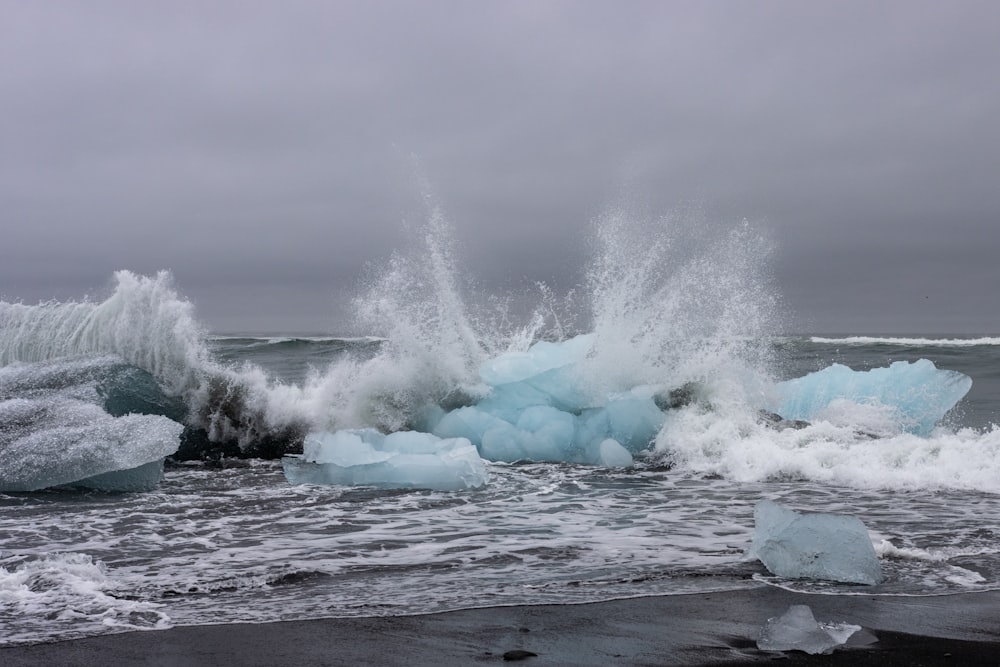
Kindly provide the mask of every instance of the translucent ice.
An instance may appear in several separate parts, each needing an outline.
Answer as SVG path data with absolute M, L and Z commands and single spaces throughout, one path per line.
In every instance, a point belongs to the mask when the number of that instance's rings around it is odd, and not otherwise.
M 103 473 L 73 482 L 70 486 L 103 491 L 118 492 L 141 492 L 153 490 L 159 483 L 163 477 L 164 459 L 161 458 L 133 468 Z
M 491 460 L 565 461 L 620 467 L 632 465 L 632 455 L 647 449 L 663 424 L 664 416 L 654 401 L 651 391 L 622 393 L 595 401 L 582 390 L 579 367 L 594 343 L 591 336 L 583 335 L 559 343 L 541 342 L 534 344 L 525 352 L 506 353 L 483 364 L 480 370 L 482 380 L 491 388 L 490 394 L 472 406 L 465 406 L 442 415 L 431 429 L 435 435 L 445 438 L 463 437 L 473 443 L 484 457 Z
M 770 501 L 762 501 L 756 505 L 754 513 L 755 528 L 750 555 L 760 560 L 771 573 L 785 578 L 809 578 L 872 585 L 880 583 L 883 579 L 880 565 L 867 530 L 862 522 L 855 517 L 835 514 L 799 513 Z
M 534 344 L 525 352 L 507 352 L 482 364 L 480 368 L 480 375 L 483 381 L 494 387 L 505 384 L 522 381 L 539 375 L 551 370 L 568 366 L 584 359 L 594 344 L 593 335 L 581 335 L 561 342 L 553 342 L 541 341 Z
M 889 408 L 898 429 L 919 435 L 928 435 L 937 423 L 971 389 L 972 379 L 957 371 L 937 369 L 931 361 L 923 359 L 914 362 L 898 361 L 885 368 L 878 368 L 867 371 L 855 371 L 843 365 L 835 364 L 817 372 L 779 384 L 780 401 L 773 410 L 788 420 L 812 420 L 835 401 L 847 400 L 863 405 Z
M 480 487 L 488 481 L 488 471 L 485 462 L 466 438 L 442 439 L 430 434 L 406 431 L 385 435 L 373 429 L 360 429 L 332 432 L 314 432 L 306 436 L 303 455 L 289 455 L 282 459 L 285 476 L 291 484 L 315 484 L 356 486 L 374 486 L 384 488 L 414 488 L 449 491 Z
M 162 459 L 177 451 L 182 425 L 163 416 L 141 415 L 112 416 L 96 405 L 64 397 L 46 397 L 39 399 L 12 399 L 0 402 L 0 491 L 31 491 L 55 486 L 72 484 L 97 476 L 140 468 L 127 483 L 125 479 L 97 478 L 92 486 L 109 490 L 144 490 L 156 485 L 162 470 Z
M 844 644 L 861 627 L 856 625 L 842 624 L 818 624 L 809 606 L 805 605 L 792 605 L 782 616 L 769 619 L 762 630 L 757 642 L 758 649 L 766 651 L 782 651 L 797 650 L 812 654 L 824 654 L 832 652 L 835 648 Z
M 0 368 L 0 491 L 32 491 L 52 486 L 69 485 L 117 491 L 136 491 L 153 489 L 162 477 L 163 459 L 178 450 L 184 410 L 183 404 L 166 396 L 150 374 L 126 363 L 118 357 L 60 359 L 33 363 L 16 363 Z

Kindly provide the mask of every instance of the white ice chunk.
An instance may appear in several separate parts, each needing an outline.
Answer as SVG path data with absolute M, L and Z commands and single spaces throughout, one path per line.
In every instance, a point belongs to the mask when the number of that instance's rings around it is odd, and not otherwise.
M 11 399 L 0 403 L 0 491 L 32 491 L 50 487 L 71 484 L 106 474 L 142 468 L 137 474 L 148 482 L 164 457 L 172 454 L 179 448 L 182 425 L 162 416 L 132 414 L 114 418 L 97 405 L 69 398 L 47 396 L 39 399 Z M 114 488 L 114 480 L 99 479 L 98 483 Z
M 373 486 L 383 488 L 412 488 L 449 491 L 481 487 L 488 482 L 489 475 L 486 464 L 472 444 L 465 438 L 442 439 L 431 434 L 408 431 L 384 435 L 372 429 L 309 433 L 304 444 L 304 454 L 285 456 L 282 460 L 285 475 L 290 483 L 355 486 Z
M 604 466 L 612 468 L 620 468 L 631 467 L 633 463 L 633 459 L 630 452 L 614 439 L 606 439 L 599 444 L 599 459 L 597 462 Z
M 525 352 L 507 352 L 482 364 L 480 368 L 480 375 L 483 381 L 493 386 L 517 382 L 539 375 L 548 371 L 578 362 L 585 358 L 593 345 L 593 336 L 588 334 L 579 336 L 560 342 L 541 341 L 534 344 Z
M 314 432 L 307 434 L 303 444 L 303 457 L 305 461 L 323 464 L 333 464 L 344 467 L 372 464 L 384 461 L 392 457 L 392 453 L 383 451 L 385 435 L 374 429 L 361 429 L 357 430 L 344 430 L 333 432 Z
M 883 581 L 883 574 L 870 537 L 863 523 L 856 517 L 844 515 L 811 513 L 801 514 L 770 501 L 762 501 L 756 505 L 754 513 L 755 530 L 749 555 L 761 561 L 769 571 L 778 576 L 789 578 L 807 578 L 873 585 Z
M 841 364 L 834 364 L 820 371 L 778 384 L 781 401 L 773 407 L 774 411 L 786 419 L 813 420 L 834 401 L 847 400 L 863 405 L 892 407 L 898 429 L 919 435 L 928 435 L 937 423 L 971 389 L 972 379 L 957 371 L 937 369 L 931 361 L 923 359 L 914 362 L 898 361 L 885 368 L 877 368 L 866 371 L 855 371 Z
M 762 630 L 757 642 L 758 649 L 766 651 L 784 651 L 797 650 L 812 654 L 824 654 L 832 652 L 835 648 L 844 644 L 861 626 L 845 624 L 818 624 L 809 606 L 805 605 L 792 605 L 782 616 L 769 619 Z

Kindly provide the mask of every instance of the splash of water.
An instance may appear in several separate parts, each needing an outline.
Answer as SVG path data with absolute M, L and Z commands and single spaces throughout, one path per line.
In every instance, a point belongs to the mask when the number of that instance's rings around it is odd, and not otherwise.
M 113 294 L 104 301 L 48 302 L 35 305 L 0 302 L 0 366 L 18 362 L 40 362 L 65 357 L 95 356 L 113 354 L 153 374 L 174 394 L 187 394 L 201 384 L 200 371 L 211 363 L 204 342 L 204 332 L 194 317 L 192 304 L 177 295 L 170 272 L 162 271 L 151 277 L 141 276 L 125 270 L 114 273 L 116 284 Z
M 537 286 L 539 301 L 528 317 L 517 321 L 499 298 L 474 298 L 468 276 L 456 258 L 455 235 L 439 206 L 430 205 L 425 223 L 408 252 L 396 252 L 380 270 L 373 271 L 354 303 L 357 328 L 386 338 L 376 353 L 359 358 L 347 356 L 312 374 L 302 386 L 278 384 L 255 366 L 226 367 L 211 358 L 191 303 L 179 297 L 167 271 L 146 278 L 124 270 L 115 274 L 116 288 L 107 300 L 38 304 L 0 304 L 0 363 L 33 362 L 73 356 L 114 354 L 154 375 L 170 394 L 183 396 L 189 408 L 188 423 L 204 430 L 210 442 L 235 442 L 247 453 L 268 438 L 296 439 L 306 430 L 373 426 L 387 432 L 418 427 L 426 412 L 472 403 L 489 391 L 478 376 L 481 363 L 506 351 L 522 351 L 539 339 L 565 339 L 570 328 L 579 328 L 573 295 L 558 295 L 546 285 Z M 594 345 L 580 371 L 597 405 L 610 394 L 642 384 L 676 385 L 729 378 L 736 387 L 748 386 L 742 377 L 761 378 L 760 346 L 773 303 L 763 272 L 767 246 L 746 223 L 715 237 L 702 225 L 671 219 L 645 219 L 622 209 L 603 216 L 594 226 L 595 255 L 584 286 L 589 297 Z
M 104 301 L 47 302 L 35 305 L 0 302 L 0 367 L 16 363 L 40 363 L 59 359 L 113 355 L 151 374 L 169 395 L 181 397 L 188 407 L 188 424 L 204 431 L 209 443 L 233 442 L 243 450 L 253 450 L 256 444 L 276 433 L 285 438 L 292 437 L 304 418 L 299 409 L 274 400 L 282 395 L 280 386 L 275 386 L 258 368 L 231 369 L 214 362 L 205 343 L 205 331 L 195 319 L 193 304 L 177 295 L 170 272 L 162 271 L 147 278 L 124 270 L 114 273 L 115 289 Z
M 588 275 L 595 344 L 588 371 L 591 382 L 602 392 L 621 391 L 643 383 L 678 387 L 692 382 L 721 391 L 726 384 L 732 397 L 756 403 L 768 380 L 772 351 L 767 339 L 774 331 L 779 302 L 767 271 L 770 243 L 746 221 L 718 232 L 699 217 L 642 218 L 632 211 L 620 209 L 605 214 L 595 226 L 596 259 Z
M 595 256 L 584 287 L 589 297 L 594 345 L 576 377 L 598 406 L 611 395 L 646 383 L 674 387 L 691 382 L 731 384 L 742 392 L 765 381 L 765 358 L 772 350 L 766 341 L 777 305 L 765 271 L 769 245 L 747 222 L 714 236 L 696 224 L 674 219 L 640 219 L 628 211 L 614 211 L 594 223 Z M 516 323 L 495 300 L 473 300 L 455 256 L 454 232 L 438 207 L 431 207 L 426 222 L 408 253 L 397 253 L 369 279 L 365 290 L 354 301 L 359 328 L 387 339 L 376 356 L 365 359 L 344 359 L 309 379 L 302 396 L 323 428 L 375 427 L 385 431 L 420 427 L 426 411 L 472 403 L 489 390 L 480 382 L 479 367 L 502 352 L 521 351 L 541 339 L 565 339 L 574 316 L 575 294 L 559 295 L 546 285 L 537 286 L 539 301 L 528 317 Z
M 525 327 L 511 326 L 502 308 L 491 313 L 476 312 L 477 304 L 468 297 L 467 273 L 461 271 L 456 257 L 454 232 L 439 206 L 431 205 L 425 225 L 418 230 L 408 252 L 395 252 L 384 266 L 372 272 L 359 296 L 353 300 L 357 328 L 385 339 L 377 355 L 364 359 L 347 357 L 335 363 L 322 374 L 314 375 L 307 383 L 304 394 L 317 421 L 329 427 L 350 428 L 373 426 L 387 432 L 413 427 L 422 410 L 430 406 L 467 402 L 481 395 L 485 389 L 478 377 L 479 366 L 490 357 L 510 347 L 527 346 L 534 339 L 534 320 Z

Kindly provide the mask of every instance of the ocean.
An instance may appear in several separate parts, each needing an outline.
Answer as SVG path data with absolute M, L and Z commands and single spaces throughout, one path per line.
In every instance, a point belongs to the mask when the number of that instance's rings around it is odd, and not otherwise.
M 424 262 L 396 255 L 358 296 L 351 335 L 222 335 L 205 330 L 167 273 L 141 277 L 123 270 L 107 299 L 31 305 L 0 303 L 0 445 L 0 467 L 67 466 L 69 448 L 111 445 L 106 457 L 151 448 L 183 438 L 179 452 L 167 456 L 162 479 L 150 492 L 118 493 L 65 487 L 0 493 L 0 646 L 173 626 L 418 613 L 501 605 L 581 602 L 771 586 L 839 594 L 919 596 L 1000 589 L 1000 370 L 1000 337 L 961 335 L 789 335 L 770 332 L 777 301 L 757 285 L 758 250 L 746 231 L 709 243 L 697 261 L 663 274 L 654 261 L 621 263 L 612 247 L 594 265 L 586 310 L 543 289 L 539 307 L 519 322 L 497 301 L 464 297 L 453 256 L 432 227 Z M 636 386 L 678 387 L 696 381 L 711 395 L 705 403 L 679 407 L 626 468 L 567 461 L 490 461 L 486 485 L 458 491 L 288 484 L 279 456 L 300 446 L 303 431 L 371 427 L 387 432 L 411 428 L 427 404 L 446 405 L 458 392 L 467 404 L 486 393 L 475 372 L 483 362 L 541 341 L 561 342 L 580 332 L 592 332 L 595 343 L 578 375 L 592 396 L 610 396 Z M 838 364 L 860 371 L 921 359 L 972 378 L 972 389 L 928 434 L 914 434 L 886 422 L 886 414 L 867 405 L 844 404 L 798 429 L 776 430 L 758 418 L 760 389 Z M 798 509 L 858 516 L 868 528 L 885 574 L 884 584 L 866 586 L 777 578 L 746 555 L 753 533 L 753 505 L 767 498 Z M 95 404 L 115 414 L 94 416 Z

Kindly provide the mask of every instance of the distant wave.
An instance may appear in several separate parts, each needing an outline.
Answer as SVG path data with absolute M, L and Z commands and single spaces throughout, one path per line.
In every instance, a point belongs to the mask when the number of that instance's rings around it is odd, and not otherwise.
M 331 343 L 365 343 L 384 342 L 385 338 L 374 336 L 344 337 L 338 336 L 277 336 L 255 335 L 211 335 L 206 338 L 211 341 L 226 342 L 241 342 L 265 344 L 280 344 L 292 342 Z
M 1000 345 L 1000 337 L 958 338 L 922 338 L 900 337 L 875 337 L 855 336 L 835 338 L 813 336 L 809 339 L 814 343 L 850 345 L 886 345 L 924 347 L 930 346 L 951 347 L 992 346 Z

